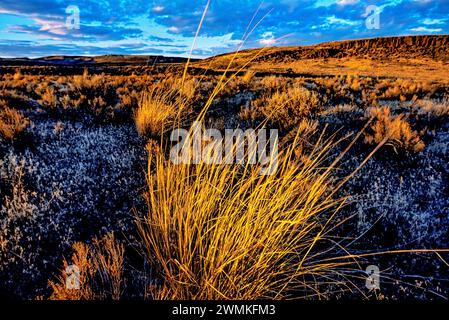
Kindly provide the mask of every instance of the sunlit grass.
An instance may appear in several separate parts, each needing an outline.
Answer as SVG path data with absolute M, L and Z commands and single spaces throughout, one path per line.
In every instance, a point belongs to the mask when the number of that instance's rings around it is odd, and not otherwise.
M 165 130 L 170 130 L 179 123 L 181 116 L 190 110 L 189 100 L 193 97 L 195 89 L 192 84 L 189 88 L 185 86 L 183 90 L 180 90 L 179 81 L 170 86 L 164 85 L 154 85 L 149 92 L 144 92 L 134 116 L 136 127 L 140 135 L 145 136 L 157 137 L 162 135 Z
M 11 142 L 19 138 L 20 135 L 24 133 L 27 127 L 29 126 L 30 122 L 20 111 L 10 108 L 5 105 L 3 101 L 0 101 L 0 138 L 4 139 Z
M 294 290 L 309 291 L 315 280 L 340 264 L 314 264 L 317 254 L 314 247 L 323 241 L 332 224 L 332 218 L 344 201 L 343 199 L 335 200 L 328 196 L 332 188 L 329 177 L 332 171 L 330 167 L 324 168 L 322 164 L 330 147 L 330 141 L 314 149 L 307 162 L 299 162 L 294 156 L 296 140 L 280 154 L 278 172 L 274 175 L 260 175 L 261 164 L 255 166 L 190 164 L 176 165 L 169 161 L 160 153 L 149 159 L 149 164 L 155 163 L 155 170 L 148 169 L 148 191 L 145 196 L 149 210 L 138 223 L 138 229 L 147 252 L 147 257 L 158 269 L 163 280 L 155 296 L 162 299 L 247 299 L 287 297 Z

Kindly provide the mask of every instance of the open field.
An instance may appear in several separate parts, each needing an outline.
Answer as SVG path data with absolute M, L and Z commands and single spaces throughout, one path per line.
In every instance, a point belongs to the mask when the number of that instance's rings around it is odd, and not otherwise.
M 95 299 L 254 299 L 258 298 L 357 299 L 447 299 L 449 295 L 449 255 L 425 251 L 430 249 L 449 249 L 449 36 L 424 36 L 349 41 L 304 47 L 254 49 L 192 62 L 183 79 L 185 60 L 150 57 L 104 56 L 93 58 L 54 57 L 36 60 L 0 59 L 0 294 L 10 298 Z M 173 165 L 168 159 L 171 128 L 190 128 L 195 119 L 217 130 L 264 127 L 278 130 L 282 164 L 275 176 L 262 177 L 255 173 L 260 167 L 229 165 Z M 65 289 L 64 267 L 76 263 L 82 274 L 82 290 L 72 291 Z M 365 269 L 369 265 L 377 265 L 381 272 L 381 290 L 367 290 Z M 423 250 L 415 253 L 391 252 L 399 250 Z

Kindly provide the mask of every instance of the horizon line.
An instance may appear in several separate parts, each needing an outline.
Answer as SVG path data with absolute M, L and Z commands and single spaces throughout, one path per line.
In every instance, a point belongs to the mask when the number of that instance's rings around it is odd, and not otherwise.
M 367 40 L 378 39 L 395 38 L 418 37 L 449 37 L 449 34 L 408 34 L 404 35 L 385 36 L 377 37 L 370 37 L 346 39 L 319 42 L 307 44 L 303 44 L 278 46 L 275 45 L 271 46 L 266 46 L 252 47 L 239 50 L 240 52 L 265 48 L 280 48 L 303 47 L 311 47 L 325 44 Z M 190 54 L 175 54 L 171 55 L 150 53 L 140 54 L 125 54 L 115 53 L 98 55 L 80 54 L 69 55 L 61 54 L 52 54 L 44 56 L 0 56 L 0 59 L 24 59 L 37 60 L 52 57 L 91 57 L 118 56 L 148 57 L 149 56 L 169 58 L 181 58 L 188 59 Z M 214 55 L 206 56 L 191 55 L 190 58 L 202 60 L 223 55 L 235 53 L 237 51 L 229 51 Z

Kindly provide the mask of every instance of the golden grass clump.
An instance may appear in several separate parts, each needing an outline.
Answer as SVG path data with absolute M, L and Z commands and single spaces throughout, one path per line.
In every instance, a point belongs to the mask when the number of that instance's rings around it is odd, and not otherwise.
M 12 142 L 20 137 L 24 133 L 30 122 L 21 112 L 6 106 L 6 103 L 0 101 L 0 107 L 1 105 L 0 114 L 0 137 L 8 141 Z
M 297 158 L 300 159 L 308 158 L 308 150 L 312 149 L 314 146 L 313 142 L 312 142 L 319 131 L 319 121 L 311 119 L 302 119 L 297 126 L 293 129 L 281 140 L 281 144 L 287 144 L 294 140 L 297 135 L 299 137 L 294 153 Z
M 439 101 L 426 100 L 422 100 L 416 101 L 416 107 L 419 109 L 420 113 L 436 118 L 441 118 L 449 116 L 449 99 L 447 98 L 446 98 Z
M 294 86 L 284 91 L 277 91 L 272 95 L 255 101 L 256 108 L 260 110 L 264 117 L 277 124 L 282 128 L 287 129 L 291 129 L 302 119 L 310 117 L 319 112 L 323 109 L 323 103 L 317 93 L 300 86 Z
M 20 69 L 17 69 L 14 75 L 13 74 L 13 79 L 14 81 L 18 81 L 23 79 L 23 77 L 22 73 Z
M 333 200 L 330 193 L 332 187 L 329 178 L 332 166 L 323 169 L 323 162 L 330 147 L 330 142 L 314 148 L 306 163 L 295 159 L 294 153 L 298 140 L 298 135 L 289 147 L 280 153 L 278 171 L 273 175 L 260 175 L 261 165 L 232 165 L 220 164 L 208 165 L 203 162 L 196 165 L 184 164 L 176 165 L 166 160 L 161 152 L 156 152 L 149 160 L 148 177 L 148 191 L 145 196 L 149 210 L 137 221 L 138 229 L 147 257 L 159 272 L 162 281 L 154 292 L 155 299 L 235 299 L 286 298 L 294 291 L 307 295 L 319 295 L 319 279 L 323 279 L 344 263 L 335 261 L 326 263 L 321 255 L 325 250 L 315 250 L 318 244 L 325 245 L 327 234 L 331 231 L 332 219 L 344 200 Z
M 267 77 L 263 77 L 260 81 L 261 86 L 265 89 L 270 91 L 277 90 L 284 88 L 285 84 L 287 81 L 287 79 L 282 77 L 276 76 L 265 76 Z
M 158 137 L 166 131 L 171 129 L 180 121 L 181 117 L 186 117 L 191 111 L 191 104 L 194 98 L 198 85 L 196 79 L 190 79 L 183 82 L 174 80 L 170 78 L 154 85 L 150 91 L 143 94 L 134 116 L 136 127 L 139 133 L 144 136 Z
M 242 105 L 238 114 L 239 119 L 243 120 L 244 121 L 254 121 L 260 118 L 260 112 L 257 108 L 250 104 L 246 104 L 248 105 Z
M 161 92 L 157 89 L 153 89 L 152 91 L 143 94 L 140 102 L 134 116 L 136 127 L 140 135 L 157 137 L 163 134 L 165 130 L 169 130 L 177 120 L 179 115 L 185 108 L 184 102 L 178 97 L 174 96 L 173 91 L 167 92 Z
M 75 87 L 76 89 L 81 90 L 86 89 L 93 90 L 98 89 L 105 85 L 106 81 L 105 76 L 104 74 L 97 74 L 89 75 L 89 70 L 85 67 L 82 75 L 74 75 L 72 78 L 72 83 Z
M 375 87 L 379 90 L 385 90 L 381 97 L 388 99 L 400 99 L 401 101 L 405 101 L 414 96 L 419 95 L 423 93 L 433 93 L 436 88 L 432 83 L 424 81 L 417 81 L 405 79 L 398 78 L 393 81 L 391 80 L 384 80 Z
M 58 106 L 58 98 L 54 88 L 52 87 L 46 87 L 41 97 L 40 102 L 41 103 L 53 109 L 56 109 Z
M 365 134 L 365 142 L 371 144 L 379 144 L 385 139 L 387 139 L 386 145 L 388 145 L 392 147 L 396 153 L 400 150 L 417 153 L 422 151 L 425 146 L 424 142 L 420 139 L 420 134 L 412 129 L 409 123 L 404 119 L 403 115 L 393 116 L 389 107 L 376 107 L 368 109 L 367 114 L 368 117 L 374 120 L 369 130 Z
M 49 281 L 49 284 L 53 291 L 50 300 L 99 300 L 110 299 L 117 300 L 121 297 L 124 285 L 123 281 L 124 255 L 124 246 L 116 240 L 113 234 L 109 234 L 100 239 L 94 239 L 92 246 L 78 242 L 73 245 L 73 253 L 70 265 L 65 259 L 63 269 L 58 279 L 54 281 Z M 66 270 L 70 266 L 76 266 L 79 271 L 79 288 L 75 289 L 67 288 L 66 281 L 68 275 Z
M 183 80 L 175 77 L 168 77 L 163 79 L 159 83 L 155 84 L 160 88 L 173 93 L 178 93 L 185 101 L 190 102 L 194 99 L 197 92 L 199 86 L 199 82 L 196 78 L 192 77 L 187 77 Z
M 242 81 L 246 84 L 250 84 L 250 83 L 253 79 L 255 77 L 256 73 L 254 70 L 250 69 L 246 71 L 242 78 Z

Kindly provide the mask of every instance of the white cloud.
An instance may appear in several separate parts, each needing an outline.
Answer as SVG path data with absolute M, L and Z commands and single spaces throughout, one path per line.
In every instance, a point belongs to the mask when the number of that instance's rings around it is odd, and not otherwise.
M 160 12 L 164 11 L 165 7 L 163 6 L 158 5 L 158 6 L 153 7 L 152 11 L 156 13 L 162 13 Z
M 326 18 L 326 22 L 330 24 L 337 24 L 349 26 L 355 26 L 359 24 L 359 22 L 346 19 L 338 18 L 334 15 Z
M 37 19 L 33 19 L 39 24 L 40 28 L 38 29 L 41 31 L 47 31 L 51 33 L 59 34 L 63 34 L 67 33 L 64 31 L 65 25 L 59 21 L 55 21 L 47 20 L 36 18 Z
M 172 26 L 168 28 L 168 31 L 174 33 L 179 33 L 180 31 L 180 29 L 179 28 L 175 26 Z
M 272 38 L 274 37 L 273 32 L 269 31 L 267 31 L 263 33 L 262 36 L 264 38 Z
M 269 31 L 267 31 L 262 34 L 262 39 L 259 40 L 259 43 L 262 45 L 267 46 L 271 46 L 275 44 L 276 42 L 276 40 L 274 36 L 273 32 Z
M 418 27 L 410 29 L 411 31 L 416 32 L 424 32 L 428 33 L 441 32 L 442 30 L 442 28 L 429 28 L 421 26 L 422 27 Z
M 338 0 L 337 3 L 337 4 L 342 6 L 349 5 L 353 5 L 359 2 L 358 0 Z
M 21 14 L 17 11 L 11 10 L 0 8 L 0 14 Z
M 445 23 L 445 19 L 431 19 L 427 18 L 423 20 L 422 19 L 422 23 L 425 25 L 430 25 L 443 24 Z
M 274 39 L 261 39 L 260 38 L 259 43 L 266 46 L 271 46 L 275 44 L 276 42 L 276 40 Z

